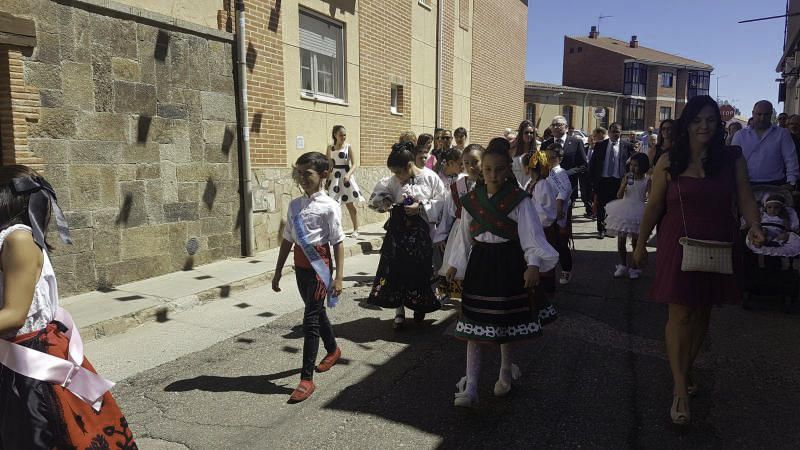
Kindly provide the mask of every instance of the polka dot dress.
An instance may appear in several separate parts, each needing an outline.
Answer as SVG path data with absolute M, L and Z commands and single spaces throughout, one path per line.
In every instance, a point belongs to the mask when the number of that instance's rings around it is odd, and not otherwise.
M 333 178 L 329 188 L 329 195 L 334 199 L 342 203 L 348 203 L 360 201 L 365 201 L 356 183 L 354 176 L 351 176 L 348 182 L 343 181 L 345 176 L 350 167 L 350 159 L 349 157 L 350 145 L 346 144 L 339 150 L 333 150 L 332 154 L 334 162 L 333 174 Z

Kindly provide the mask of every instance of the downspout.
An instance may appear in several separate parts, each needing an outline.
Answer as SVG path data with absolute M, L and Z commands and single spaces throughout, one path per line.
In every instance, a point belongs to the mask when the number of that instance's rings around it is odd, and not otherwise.
M 587 101 L 589 93 L 585 93 L 583 101 L 582 116 L 582 121 L 581 130 L 583 131 L 587 131 L 585 127 L 585 123 L 587 114 L 586 109 Z
M 435 123 L 437 128 L 442 128 L 442 104 L 443 66 L 443 36 L 444 0 L 438 0 L 437 29 L 437 38 L 436 61 L 437 72 L 436 87 L 436 112 Z
M 237 25 L 235 34 L 237 53 L 238 85 L 237 93 L 239 108 L 239 119 L 240 178 L 243 222 L 242 227 L 243 256 L 253 256 L 255 245 L 253 221 L 252 173 L 251 168 L 250 153 L 247 78 L 245 33 L 246 29 L 245 10 L 244 0 L 236 0 L 236 15 Z

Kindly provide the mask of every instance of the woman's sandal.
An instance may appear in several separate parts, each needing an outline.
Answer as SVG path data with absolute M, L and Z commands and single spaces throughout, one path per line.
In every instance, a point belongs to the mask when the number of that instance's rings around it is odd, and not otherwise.
M 685 426 L 689 424 L 691 419 L 691 415 L 689 407 L 689 397 L 674 396 L 672 406 L 670 412 L 670 416 L 674 425 Z
M 512 388 L 512 382 L 506 383 L 500 379 L 498 379 L 494 387 L 494 395 L 498 397 L 503 397 L 509 394 Z M 512 381 L 518 380 L 521 376 L 521 372 L 518 366 L 512 363 L 511 372 L 511 377 Z

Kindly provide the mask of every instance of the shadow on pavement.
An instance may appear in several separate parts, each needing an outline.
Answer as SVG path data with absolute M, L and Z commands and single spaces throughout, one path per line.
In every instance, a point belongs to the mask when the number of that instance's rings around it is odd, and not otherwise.
M 277 385 L 270 380 L 281 379 L 301 373 L 299 368 L 270 375 L 246 376 L 233 377 L 213 376 L 204 375 L 193 378 L 176 381 L 166 386 L 163 391 L 170 392 L 185 392 L 195 390 L 211 392 L 230 392 L 234 391 L 270 395 L 288 395 L 294 390 L 292 389 Z

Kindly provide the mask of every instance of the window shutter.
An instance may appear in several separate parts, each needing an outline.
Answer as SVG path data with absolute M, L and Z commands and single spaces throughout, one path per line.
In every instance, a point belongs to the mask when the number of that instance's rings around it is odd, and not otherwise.
M 341 38 L 342 28 L 319 20 L 310 15 L 301 12 L 300 17 L 299 44 L 301 48 L 322 55 L 335 59 L 337 56 L 337 43 Z

